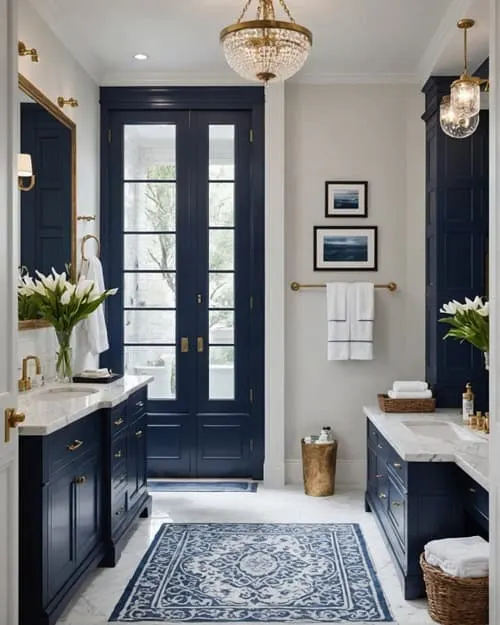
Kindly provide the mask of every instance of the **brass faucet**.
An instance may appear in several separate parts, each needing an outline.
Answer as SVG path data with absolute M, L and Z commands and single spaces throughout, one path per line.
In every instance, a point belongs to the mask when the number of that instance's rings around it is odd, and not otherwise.
M 27 391 L 31 390 L 32 386 L 31 378 L 28 375 L 28 364 L 30 360 L 34 360 L 36 365 L 36 375 L 41 375 L 41 367 L 40 360 L 37 356 L 33 355 L 29 355 L 22 359 L 22 376 L 20 380 L 18 380 L 18 387 L 19 391 Z

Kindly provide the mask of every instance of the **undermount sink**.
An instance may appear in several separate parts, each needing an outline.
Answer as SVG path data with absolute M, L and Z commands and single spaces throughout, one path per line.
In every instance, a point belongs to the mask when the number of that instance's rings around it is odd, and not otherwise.
M 82 387 L 78 385 L 65 385 L 67 386 L 56 387 L 44 390 L 38 393 L 38 399 L 46 401 L 57 401 L 80 398 L 86 397 L 99 392 L 97 389 L 88 387 Z
M 482 440 L 480 436 L 468 430 L 464 427 L 459 426 L 451 422 L 419 421 L 406 421 L 402 424 L 417 436 L 436 438 L 449 441 L 477 441 Z

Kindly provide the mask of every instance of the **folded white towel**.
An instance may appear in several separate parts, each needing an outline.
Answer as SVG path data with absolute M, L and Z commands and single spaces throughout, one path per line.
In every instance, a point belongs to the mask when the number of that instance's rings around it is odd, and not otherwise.
M 374 316 L 374 283 L 357 283 L 352 283 L 348 285 L 348 314 L 350 325 L 350 338 L 351 342 L 350 351 L 350 356 L 351 360 L 373 360 L 373 338 Z
M 328 360 L 333 361 L 348 360 L 350 352 L 349 345 L 350 331 L 347 316 L 347 283 L 328 283 L 326 290 L 327 312 Z
M 428 389 L 427 391 L 400 392 L 392 390 L 388 390 L 388 396 L 392 399 L 421 399 L 432 398 L 432 391 Z
M 392 386 L 392 390 L 395 391 L 406 393 L 413 391 L 426 391 L 430 386 L 425 382 L 420 382 L 416 380 L 396 380 Z
M 79 375 L 79 377 L 99 378 L 103 378 L 110 377 L 111 374 L 107 368 L 103 368 L 99 369 L 90 369 L 82 371 Z
M 479 536 L 437 540 L 431 541 L 425 545 L 424 551 L 426 560 L 432 565 L 437 566 L 450 575 L 458 577 L 480 577 L 488 575 L 489 567 L 489 543 Z
M 392 388 L 394 391 L 401 392 L 424 391 L 428 390 L 428 383 L 421 381 L 395 381 Z

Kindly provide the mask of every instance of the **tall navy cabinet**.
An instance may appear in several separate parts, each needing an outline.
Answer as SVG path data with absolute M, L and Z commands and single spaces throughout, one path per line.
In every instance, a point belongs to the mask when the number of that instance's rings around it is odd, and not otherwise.
M 439 120 L 439 107 L 442 96 L 449 93 L 452 77 L 431 77 L 423 88 L 426 98 L 426 108 L 423 118 L 426 125 L 426 375 L 436 394 L 438 405 L 444 407 L 458 406 L 466 383 L 471 382 L 476 395 L 477 409 L 488 410 L 488 380 L 482 353 L 467 343 L 461 343 L 452 339 L 442 341 L 448 327 L 437 322 L 442 315 L 439 311 L 443 304 L 453 299 L 461 300 L 487 294 L 488 211 L 488 186 L 489 182 L 488 143 L 489 124 L 488 111 L 481 111 L 479 128 L 470 138 L 460 140 L 450 138 L 441 131 Z

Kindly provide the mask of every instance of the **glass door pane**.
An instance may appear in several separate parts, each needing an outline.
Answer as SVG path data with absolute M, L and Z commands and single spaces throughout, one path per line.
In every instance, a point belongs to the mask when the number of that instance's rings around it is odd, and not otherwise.
M 176 124 L 131 124 L 124 126 L 124 169 L 123 174 L 124 212 L 123 227 L 124 279 L 124 358 L 125 372 L 152 375 L 156 379 L 149 387 L 149 398 L 176 400 L 176 364 L 177 286 L 177 203 Z

